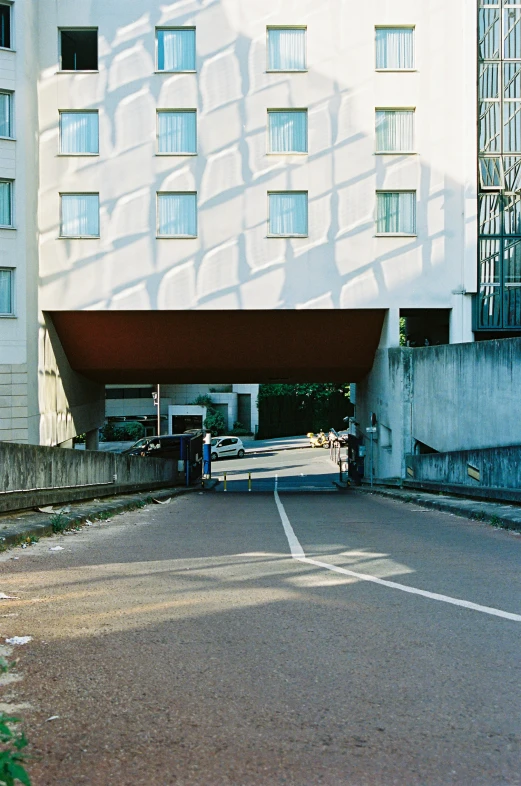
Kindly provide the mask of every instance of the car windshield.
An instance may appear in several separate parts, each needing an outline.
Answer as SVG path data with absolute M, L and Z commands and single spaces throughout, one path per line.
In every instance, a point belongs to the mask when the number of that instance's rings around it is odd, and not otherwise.
M 147 438 L 143 438 L 139 440 L 138 440 L 135 444 L 131 446 L 131 449 L 135 449 L 143 447 L 148 443 L 149 439 Z
M 211 441 L 211 445 L 214 446 L 218 444 L 219 440 L 219 438 L 212 438 Z

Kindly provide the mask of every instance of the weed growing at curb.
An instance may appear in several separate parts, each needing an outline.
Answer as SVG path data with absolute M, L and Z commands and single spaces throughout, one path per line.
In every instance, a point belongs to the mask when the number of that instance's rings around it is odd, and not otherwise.
M 22 751 L 28 744 L 23 732 L 18 733 L 13 727 L 15 724 L 20 723 L 20 719 L 8 715 L 2 712 L 0 715 L 0 784 L 3 786 L 16 786 L 17 781 L 25 786 L 31 786 L 31 782 L 28 774 L 23 764 L 27 757 Z
M 53 533 L 55 534 L 64 532 L 69 526 L 69 522 L 67 518 L 60 512 L 59 514 L 52 516 L 50 520 L 50 525 L 51 523 Z

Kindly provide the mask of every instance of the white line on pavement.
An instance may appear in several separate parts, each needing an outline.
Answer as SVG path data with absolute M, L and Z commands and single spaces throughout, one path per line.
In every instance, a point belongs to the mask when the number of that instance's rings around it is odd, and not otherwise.
M 276 477 L 275 482 L 274 497 L 291 552 L 291 557 L 298 561 L 352 577 L 362 581 L 371 582 L 382 586 L 458 606 L 514 621 L 521 622 L 521 615 L 512 613 L 444 595 L 427 591 L 353 571 L 337 566 L 306 557 L 303 549 L 292 527 L 278 493 L 278 481 Z

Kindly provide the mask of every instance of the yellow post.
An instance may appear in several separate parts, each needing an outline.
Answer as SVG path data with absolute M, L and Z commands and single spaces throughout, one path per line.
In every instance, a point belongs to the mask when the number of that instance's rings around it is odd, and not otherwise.
M 227 477 L 225 472 L 224 474 L 224 492 L 228 491 L 227 490 Z
M 249 472 L 248 475 L 248 491 L 251 492 L 252 490 L 251 472 Z

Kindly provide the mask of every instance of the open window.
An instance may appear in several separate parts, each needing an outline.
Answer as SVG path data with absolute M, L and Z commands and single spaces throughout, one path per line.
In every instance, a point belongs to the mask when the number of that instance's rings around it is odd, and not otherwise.
M 11 5 L 2 3 L 0 6 L 0 47 L 5 48 L 11 48 Z
M 505 189 L 505 179 L 503 161 L 502 156 L 490 156 L 492 157 L 480 158 L 479 163 L 479 174 L 481 189 L 489 191 L 496 191 Z
M 60 33 L 61 71 L 98 71 L 98 29 L 62 29 Z

